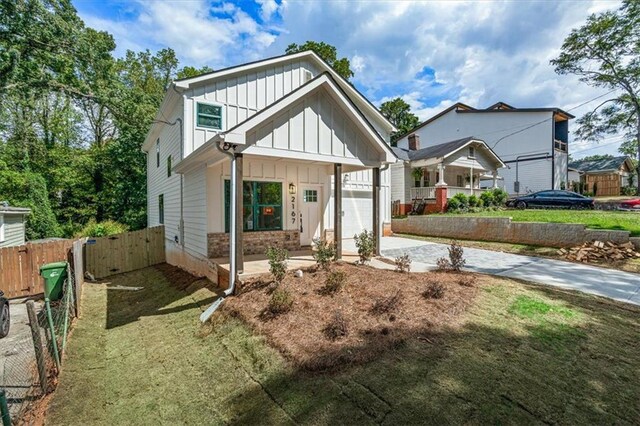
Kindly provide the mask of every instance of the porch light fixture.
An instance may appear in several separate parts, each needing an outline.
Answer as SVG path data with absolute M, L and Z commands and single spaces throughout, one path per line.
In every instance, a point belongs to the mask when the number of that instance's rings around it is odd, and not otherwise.
M 290 183 L 289 186 L 289 194 L 294 195 L 296 194 L 296 185 L 294 183 Z

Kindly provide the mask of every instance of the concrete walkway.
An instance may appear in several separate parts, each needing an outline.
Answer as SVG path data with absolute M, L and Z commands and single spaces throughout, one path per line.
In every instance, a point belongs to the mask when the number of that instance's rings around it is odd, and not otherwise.
M 640 305 L 640 274 L 637 274 L 564 261 L 465 247 L 464 254 L 466 261 L 466 270 L 518 279 L 580 291 L 610 298 L 619 301 Z M 392 258 L 408 253 L 412 260 L 412 271 L 425 271 L 435 268 L 437 259 L 441 257 L 448 257 L 448 245 L 399 237 L 383 237 L 381 244 L 381 255 Z M 356 251 L 353 240 L 343 240 L 343 251 Z

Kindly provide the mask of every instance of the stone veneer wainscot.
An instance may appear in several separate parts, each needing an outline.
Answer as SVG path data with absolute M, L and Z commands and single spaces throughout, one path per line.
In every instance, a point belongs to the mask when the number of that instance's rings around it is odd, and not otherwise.
M 248 255 L 253 254 L 264 254 L 267 248 L 273 246 L 282 247 L 290 251 L 301 250 L 299 231 L 295 230 L 283 230 L 281 231 L 267 231 L 243 232 L 243 240 L 244 254 Z M 208 249 L 208 258 L 228 257 L 229 253 L 229 233 L 207 233 Z

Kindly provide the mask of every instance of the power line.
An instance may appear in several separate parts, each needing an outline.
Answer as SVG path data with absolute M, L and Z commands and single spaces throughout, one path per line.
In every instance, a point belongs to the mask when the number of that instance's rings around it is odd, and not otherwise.
M 538 122 L 536 122 L 524 128 L 506 135 L 497 140 L 492 146 L 492 149 L 496 147 L 500 142 L 508 137 L 515 135 L 531 128 L 546 122 L 554 119 L 553 115 L 551 118 L 548 118 Z M 581 107 L 596 100 L 608 95 L 616 91 L 618 89 L 614 89 L 610 91 L 593 98 L 567 110 L 567 111 L 571 111 Z M 502 130 L 508 130 L 507 128 Z

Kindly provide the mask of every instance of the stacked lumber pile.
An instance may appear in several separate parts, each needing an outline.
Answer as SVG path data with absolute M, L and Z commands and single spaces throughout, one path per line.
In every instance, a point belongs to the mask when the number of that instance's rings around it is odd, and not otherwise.
M 558 250 L 557 254 L 564 257 L 568 260 L 589 263 L 594 262 L 615 261 L 633 258 L 640 258 L 640 253 L 635 250 L 634 245 L 630 242 L 622 244 L 617 244 L 610 241 L 606 242 L 598 241 L 594 241 L 567 249 L 562 249 Z

